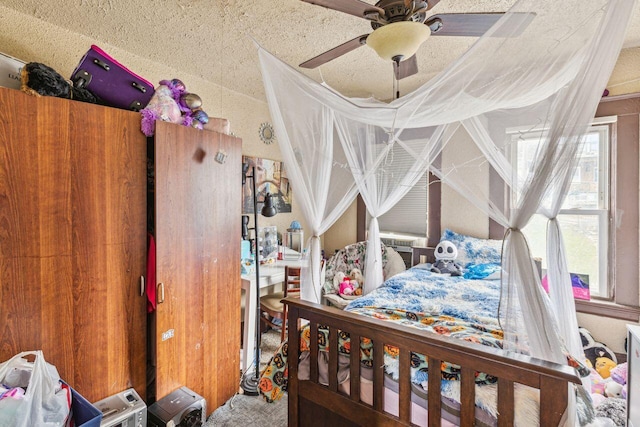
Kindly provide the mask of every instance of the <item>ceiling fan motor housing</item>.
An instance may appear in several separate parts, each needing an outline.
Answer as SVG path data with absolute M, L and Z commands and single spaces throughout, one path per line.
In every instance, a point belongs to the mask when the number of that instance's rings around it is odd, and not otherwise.
M 409 3 L 409 6 L 406 5 L 404 0 L 381 0 L 374 5 L 386 11 L 385 12 L 384 16 L 377 15 L 376 19 L 371 21 L 371 25 L 374 30 L 380 27 L 394 22 L 409 21 L 424 23 L 426 19 L 426 12 L 428 8 L 428 5 L 426 1 L 413 1 Z

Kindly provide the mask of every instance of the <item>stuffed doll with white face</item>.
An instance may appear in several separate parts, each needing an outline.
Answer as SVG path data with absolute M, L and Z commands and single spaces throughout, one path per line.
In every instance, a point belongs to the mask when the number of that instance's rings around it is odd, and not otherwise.
M 443 240 L 435 247 L 435 255 L 436 261 L 432 266 L 431 271 L 440 274 L 449 274 L 452 276 L 462 276 L 462 268 L 456 261 L 458 253 L 456 246 L 451 241 Z

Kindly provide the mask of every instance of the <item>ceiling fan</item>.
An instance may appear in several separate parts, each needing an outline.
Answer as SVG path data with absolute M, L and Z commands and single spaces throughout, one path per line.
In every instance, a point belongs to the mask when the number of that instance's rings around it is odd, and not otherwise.
M 370 21 L 374 32 L 359 36 L 300 64 L 304 68 L 315 68 L 366 44 L 371 46 L 383 59 L 391 59 L 394 63 L 395 77 L 399 80 L 417 73 L 418 69 L 415 52 L 428 36 L 482 36 L 504 13 L 474 13 L 438 14 L 427 17 L 427 12 L 441 0 L 380 0 L 374 5 L 358 0 L 302 0 L 302 1 L 356 16 Z M 533 17 L 533 14 L 525 14 L 525 19 L 523 29 Z M 399 52 L 387 49 L 395 43 Z M 385 52 L 381 54 L 380 49 L 386 48 Z

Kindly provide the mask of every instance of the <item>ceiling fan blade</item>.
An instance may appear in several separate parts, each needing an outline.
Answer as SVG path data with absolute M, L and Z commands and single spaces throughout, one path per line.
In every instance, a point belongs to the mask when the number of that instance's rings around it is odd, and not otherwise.
M 369 34 L 364 34 L 366 35 L 359 36 L 353 39 L 331 49 L 315 57 L 300 64 L 300 67 L 312 69 L 317 67 L 366 44 L 366 40 Z
M 416 56 L 415 54 L 408 59 L 400 62 L 399 61 L 399 65 L 394 62 L 394 69 L 396 80 L 400 80 L 415 74 L 418 72 L 418 68 Z
M 432 29 L 431 36 L 460 36 L 479 37 L 485 34 L 505 13 L 474 13 L 466 14 L 437 14 L 429 17 L 425 23 Z M 510 26 L 500 31 L 496 31 L 493 36 L 500 37 L 505 35 L 516 36 L 520 34 L 533 19 L 536 15 L 533 13 L 520 13 L 514 14 Z
M 312 4 L 339 11 L 362 18 L 373 20 L 378 16 L 384 16 L 385 12 L 382 8 L 366 3 L 360 0 L 301 0 L 303 1 Z

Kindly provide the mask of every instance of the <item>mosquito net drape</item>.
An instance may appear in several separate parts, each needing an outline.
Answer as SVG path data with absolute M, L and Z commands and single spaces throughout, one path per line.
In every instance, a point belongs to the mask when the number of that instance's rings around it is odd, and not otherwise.
M 620 49 L 634 0 L 552 1 L 520 0 L 483 36 L 468 51 L 435 78 L 413 92 L 387 103 L 369 99 L 349 99 L 301 74 L 259 47 L 259 57 L 269 106 L 287 170 L 292 177 L 294 191 L 314 232 L 310 255 L 319 261 L 317 237 L 342 214 L 357 192 L 361 193 L 372 219 L 369 230 L 369 247 L 380 247 L 377 218 L 395 204 L 428 169 L 507 229 L 503 249 L 503 285 L 500 313 L 506 348 L 564 364 L 563 347 L 578 356 L 581 352 L 572 295 L 559 222 L 556 217 L 565 198 L 582 143 Z M 550 218 L 548 246 L 550 295 L 544 294 L 522 230 L 536 211 Z M 368 251 L 365 279 L 365 293 L 383 283 L 379 251 Z M 303 273 L 303 297 L 319 302 L 320 271 L 307 276 Z

